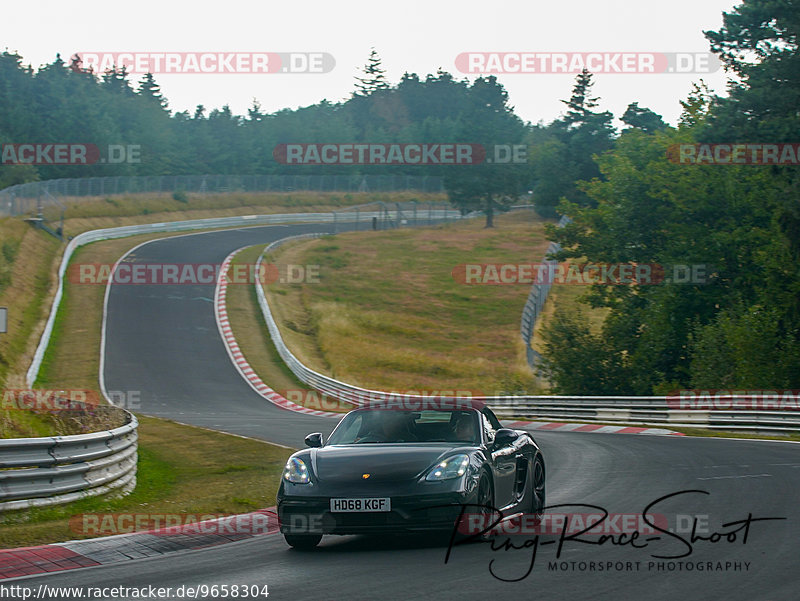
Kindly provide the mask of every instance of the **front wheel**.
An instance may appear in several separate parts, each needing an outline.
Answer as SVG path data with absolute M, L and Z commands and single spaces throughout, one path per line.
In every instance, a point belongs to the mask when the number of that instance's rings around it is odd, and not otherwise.
M 299 550 L 310 550 L 316 547 L 322 539 L 322 535 L 318 534 L 314 535 L 283 534 L 287 543 L 292 547 Z
M 487 541 L 492 538 L 492 529 L 487 528 L 497 519 L 498 515 L 494 510 L 494 496 L 491 481 L 488 473 L 484 472 L 480 478 L 478 486 L 478 496 L 477 494 L 479 508 L 478 512 L 481 516 L 480 522 L 482 529 L 487 530 L 479 536 L 479 540 Z
M 540 518 L 544 514 L 546 503 L 545 468 L 544 463 L 541 456 L 537 456 L 534 462 L 533 470 L 532 485 L 531 512 Z

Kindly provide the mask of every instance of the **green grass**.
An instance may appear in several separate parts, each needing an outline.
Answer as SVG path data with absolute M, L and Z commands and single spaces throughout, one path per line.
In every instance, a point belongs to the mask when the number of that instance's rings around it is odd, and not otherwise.
M 115 498 L 90 498 L 60 506 L 37 508 L 0 513 L 0 547 L 5 548 L 43 544 L 92 536 L 70 528 L 70 521 L 85 513 L 205 514 L 228 514 L 245 512 L 274 505 L 280 475 L 291 450 L 257 441 L 178 424 L 165 420 L 142 417 L 139 426 L 140 442 L 136 489 L 128 495 Z

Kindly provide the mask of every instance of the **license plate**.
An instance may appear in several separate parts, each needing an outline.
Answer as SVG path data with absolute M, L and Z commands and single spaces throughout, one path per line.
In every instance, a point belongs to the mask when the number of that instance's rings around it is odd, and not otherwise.
M 391 498 L 332 498 L 330 501 L 330 512 L 387 512 L 391 511 Z

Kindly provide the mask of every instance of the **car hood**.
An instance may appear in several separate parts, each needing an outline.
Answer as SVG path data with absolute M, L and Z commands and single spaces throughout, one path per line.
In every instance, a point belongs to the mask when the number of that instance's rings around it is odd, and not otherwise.
M 443 445 L 361 444 L 324 447 L 314 450 L 312 457 L 313 470 L 320 481 L 353 482 L 361 482 L 365 479 L 362 475 L 369 474 L 369 482 L 392 481 L 415 479 L 444 456 L 469 451 L 469 449 Z

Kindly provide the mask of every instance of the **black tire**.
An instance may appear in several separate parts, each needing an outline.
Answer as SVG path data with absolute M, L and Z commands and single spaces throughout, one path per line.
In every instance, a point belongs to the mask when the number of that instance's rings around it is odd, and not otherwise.
M 544 514 L 546 503 L 546 476 L 544 463 L 540 455 L 534 461 L 531 480 L 531 512 L 540 517 Z
M 474 506 L 469 506 L 462 517 L 462 521 L 455 524 L 455 532 L 450 531 L 446 532 L 447 536 L 458 542 L 463 542 L 467 541 L 480 542 L 490 540 L 491 537 L 485 533 L 479 534 L 473 531 L 474 524 L 468 515 L 473 514 L 480 514 L 483 516 L 481 523 L 487 526 L 493 522 L 497 517 L 495 513 L 483 507 L 494 507 L 494 497 L 489 474 L 485 470 L 481 475 L 477 487 L 477 492 Z
M 477 501 L 478 505 L 485 507 L 494 507 L 494 493 L 490 477 L 488 473 L 484 471 L 479 480 Z M 484 514 L 483 523 L 487 526 L 496 520 L 498 516 L 495 512 L 489 509 L 480 509 L 480 513 Z M 479 538 L 479 540 L 487 540 L 491 539 L 493 535 L 488 532 L 484 532 Z
M 291 534 L 285 533 L 284 537 L 287 543 L 292 547 L 299 550 L 309 550 L 313 549 L 318 545 L 322 538 L 322 534 Z

